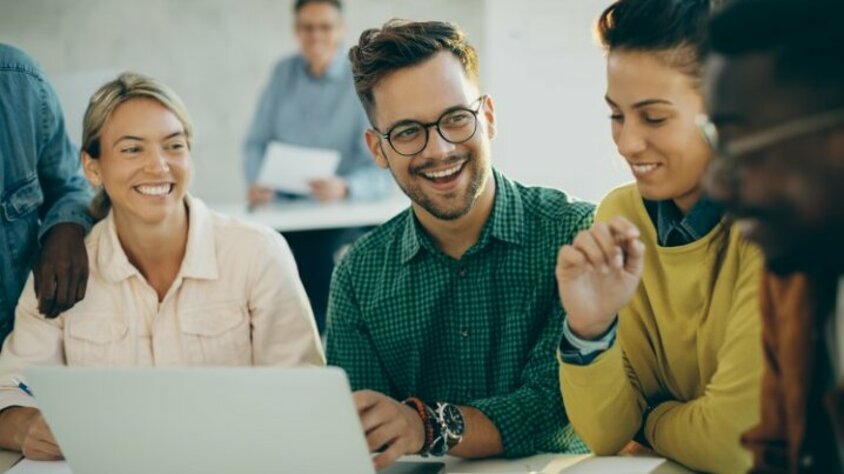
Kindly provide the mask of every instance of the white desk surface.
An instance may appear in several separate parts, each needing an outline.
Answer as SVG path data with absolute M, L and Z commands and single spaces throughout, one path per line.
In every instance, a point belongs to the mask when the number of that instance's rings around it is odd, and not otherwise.
M 245 203 L 209 205 L 211 209 L 227 215 L 268 226 L 282 232 L 370 226 L 380 225 L 408 207 L 410 201 L 401 195 L 382 201 L 348 201 L 324 204 L 313 201 L 299 201 L 269 204 L 249 211 Z
M 474 461 L 469 461 L 451 457 L 439 458 L 422 458 L 415 456 L 404 457 L 402 461 L 425 462 L 445 462 L 447 474 L 497 473 L 520 474 L 610 474 L 614 473 L 633 474 L 686 474 L 692 472 L 670 461 L 655 457 L 635 456 L 609 457 L 593 457 L 589 455 L 566 455 L 542 454 L 525 458 L 510 460 L 495 459 Z M 54 462 L 50 463 L 29 463 L 24 467 L 26 472 L 34 474 L 62 473 L 70 471 L 63 462 Z M 0 471 L 5 472 L 20 458 L 20 454 L 0 450 Z

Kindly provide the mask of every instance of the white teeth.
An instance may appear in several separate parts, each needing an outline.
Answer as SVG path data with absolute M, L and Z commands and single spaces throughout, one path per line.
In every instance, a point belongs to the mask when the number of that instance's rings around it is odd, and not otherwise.
M 172 187 L 172 184 L 165 184 L 161 185 L 142 185 L 135 187 L 140 193 L 145 195 L 156 196 L 165 195 L 169 193 Z
M 631 167 L 634 173 L 639 174 L 644 174 L 654 170 L 660 165 L 656 164 L 630 164 Z
M 442 171 L 437 172 L 425 173 L 424 174 L 427 178 L 432 179 L 442 178 L 450 176 L 456 174 L 462 167 L 464 163 L 460 163 L 460 164 Z

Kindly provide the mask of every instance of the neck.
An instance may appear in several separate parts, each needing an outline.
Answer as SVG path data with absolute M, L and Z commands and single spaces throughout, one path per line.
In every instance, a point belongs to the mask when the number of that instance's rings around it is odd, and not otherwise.
M 413 209 L 422 226 L 431 237 L 437 247 L 447 255 L 455 259 L 460 259 L 464 253 L 476 243 L 493 209 L 496 189 L 494 177 L 491 173 L 483 190 L 468 213 L 460 218 L 452 220 L 443 220 L 435 217 L 414 203 Z
M 316 77 L 320 77 L 324 75 L 329 68 L 331 64 L 331 57 L 314 60 L 308 60 L 307 62 L 308 72 L 311 76 Z
M 702 195 L 702 191 L 700 187 L 696 187 L 695 189 L 684 195 L 673 199 L 673 201 L 677 207 L 684 215 L 688 214 L 693 207 L 700 199 Z
M 186 251 L 189 223 L 186 203 L 173 215 L 154 225 L 138 222 L 137 220 L 121 218 L 118 212 L 114 214 L 116 231 L 122 247 L 130 263 L 134 265 L 157 292 L 161 301 L 177 275 Z

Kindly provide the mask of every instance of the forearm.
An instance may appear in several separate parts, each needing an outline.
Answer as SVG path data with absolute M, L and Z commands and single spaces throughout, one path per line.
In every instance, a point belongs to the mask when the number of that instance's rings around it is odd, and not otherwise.
M 503 445 L 500 432 L 494 423 L 485 415 L 480 411 L 474 408 L 466 406 L 459 406 L 464 419 L 465 427 L 463 439 L 457 446 L 450 450 L 448 454 L 459 457 L 466 458 L 481 458 L 501 455 L 503 452 Z
M 28 407 L 21 407 L 13 406 L 0 411 L 0 448 L 18 452 L 22 451 L 22 446 L 24 438 L 24 427 L 31 423 L 38 413 L 39 409 Z
M 641 393 L 633 386 L 625 369 L 623 354 L 617 343 L 588 365 L 577 365 L 562 363 L 560 369 L 561 389 L 568 417 L 577 432 L 592 451 L 599 455 L 615 455 L 630 441 L 641 426 L 641 417 L 646 403 Z
M 695 470 L 710 472 L 746 472 L 750 466 L 751 454 L 740 445 L 740 434 L 750 427 L 757 415 L 755 409 L 758 404 L 750 400 L 745 403 L 734 403 L 727 405 L 703 398 L 683 403 L 675 401 L 664 402 L 653 409 L 645 425 L 645 436 L 656 452 L 679 462 Z

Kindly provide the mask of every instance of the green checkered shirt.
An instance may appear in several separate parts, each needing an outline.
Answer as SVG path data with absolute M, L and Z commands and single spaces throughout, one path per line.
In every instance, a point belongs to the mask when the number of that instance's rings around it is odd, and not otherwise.
M 327 332 L 327 356 L 329 364 L 345 368 L 353 389 L 373 389 L 399 400 L 415 395 L 430 404 L 440 401 L 475 407 L 485 414 L 500 430 L 506 457 L 531 455 L 540 452 L 589 452 L 569 426 L 560 394 L 556 350 L 562 335 L 562 311 L 557 294 L 554 269 L 559 246 L 571 242 L 577 232 L 592 225 L 594 205 L 573 201 L 557 190 L 522 186 L 495 172 L 496 194 L 493 210 L 477 242 L 457 261 L 438 250 L 409 209 L 360 239 L 336 268 L 331 286 Z

